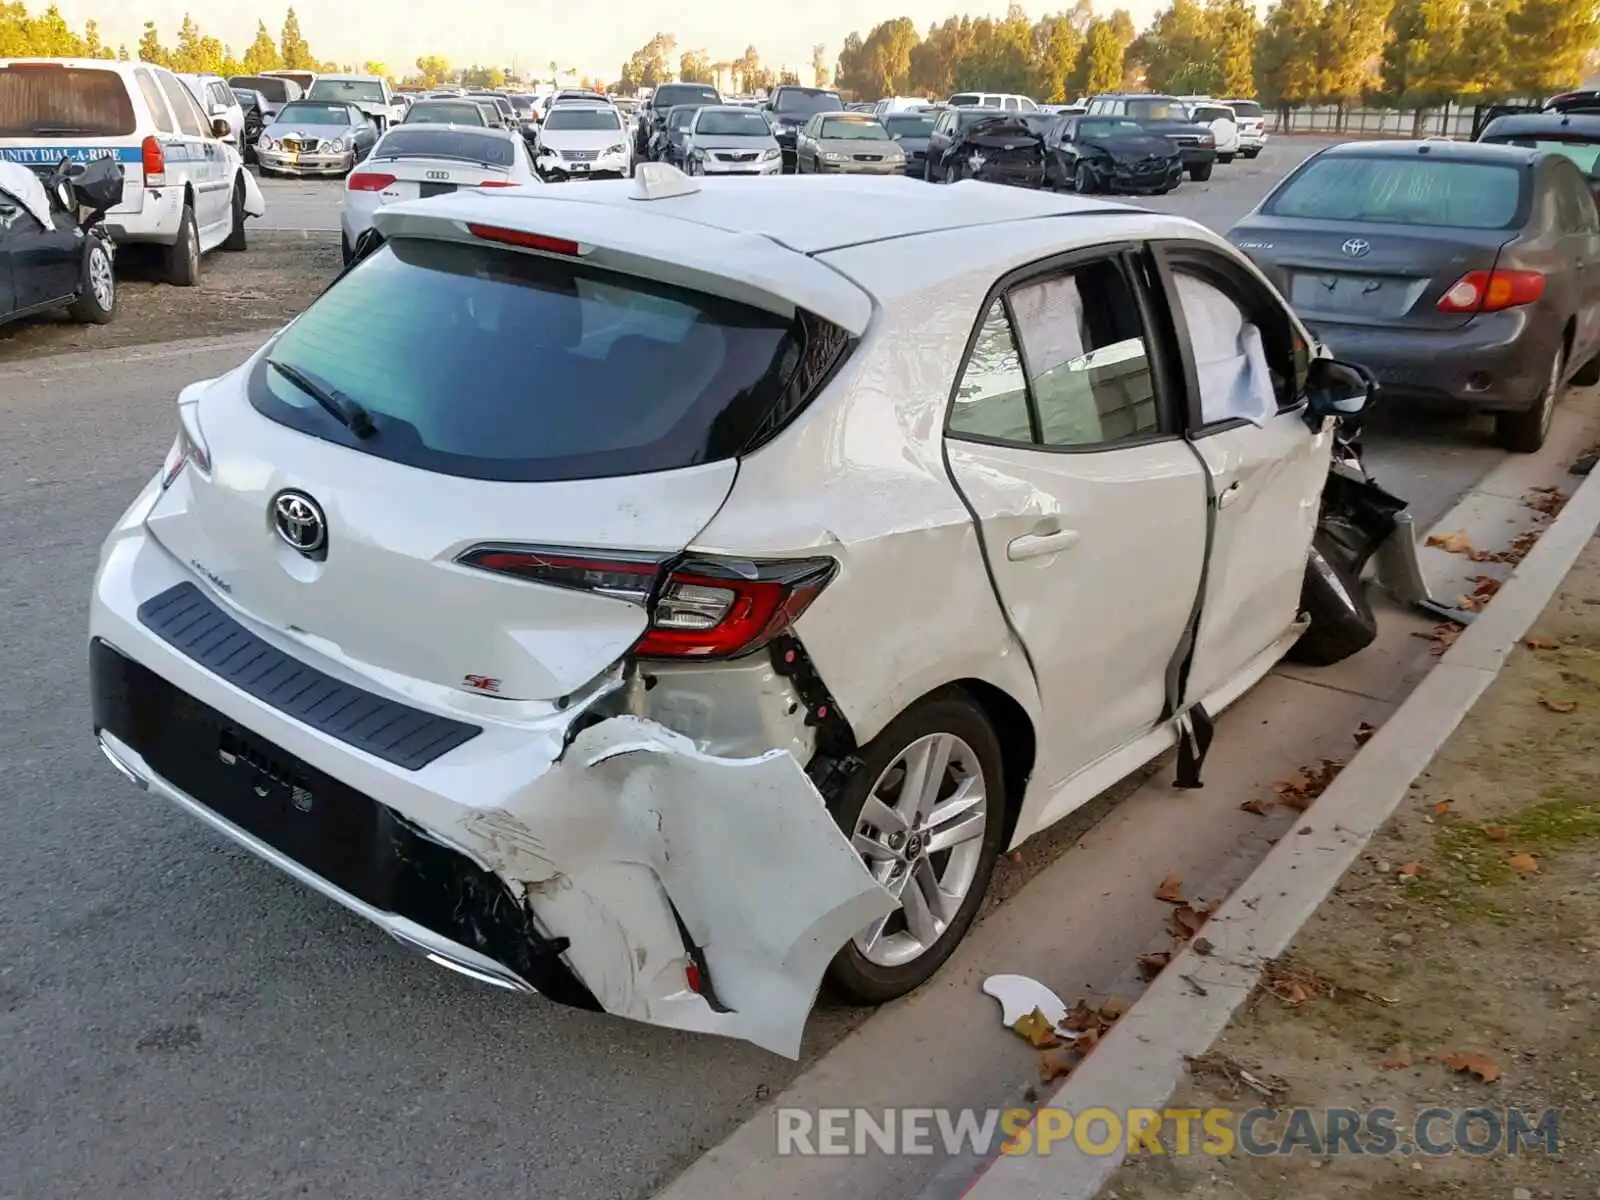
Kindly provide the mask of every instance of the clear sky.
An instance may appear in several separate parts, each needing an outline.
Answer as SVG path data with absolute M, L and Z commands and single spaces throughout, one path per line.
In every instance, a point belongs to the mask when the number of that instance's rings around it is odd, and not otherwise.
M 597 4 L 576 0 L 300 0 L 295 6 L 303 33 L 318 57 L 343 62 L 380 61 L 400 75 L 422 54 L 439 54 L 460 67 L 477 63 L 546 71 L 552 59 L 581 73 L 614 78 L 626 58 L 658 31 L 675 34 L 680 52 L 703 48 L 714 61 L 739 57 L 747 44 L 755 45 L 764 64 L 777 68 L 787 66 L 806 77 L 813 43 L 826 43 L 831 64 L 850 30 L 864 34 L 879 21 L 908 15 L 921 27 L 957 12 L 998 16 L 1005 12 L 1005 2 L 965 9 L 951 0 L 815 0 L 802 4 L 673 4 L 655 0 L 611 0 Z M 288 4 L 274 0 L 261 9 L 233 0 L 58 0 L 61 11 L 76 29 L 87 19 L 97 19 L 107 44 L 135 47 L 145 20 L 155 20 L 165 43 L 170 45 L 185 13 L 240 54 L 252 39 L 258 18 L 277 36 Z M 1159 5 L 1159 0 L 1125 1 L 1141 28 Z M 1034 17 L 1069 5 L 1027 4 Z M 1098 0 L 1096 8 L 1108 13 L 1117 4 Z M 48 0 L 31 0 L 29 10 L 43 10 Z

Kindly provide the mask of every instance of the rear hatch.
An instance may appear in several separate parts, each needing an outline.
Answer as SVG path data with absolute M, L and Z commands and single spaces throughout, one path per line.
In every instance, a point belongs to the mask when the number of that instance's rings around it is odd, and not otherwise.
M 1527 218 L 1530 188 L 1528 171 L 1516 165 L 1455 160 L 1422 154 L 1332 155 L 1312 160 L 1266 201 L 1259 214 L 1236 226 L 1231 236 L 1264 270 L 1308 322 L 1328 321 L 1346 324 L 1440 330 L 1458 328 L 1473 320 L 1472 312 L 1440 311 L 1439 302 L 1466 274 L 1494 270 L 1503 247 L 1516 240 Z
M 110 214 L 142 212 L 144 202 L 144 169 L 137 119 L 125 76 L 114 70 L 65 64 L 49 60 L 15 60 L 0 62 L 0 156 L 46 174 L 63 156 L 79 161 L 113 157 L 125 171 L 122 200 Z
M 513 186 L 508 177 L 514 162 L 514 147 L 503 136 L 417 123 L 392 130 L 346 182 L 351 191 L 375 193 L 380 205 L 453 193 L 461 188 Z
M 203 390 L 192 410 L 201 466 L 180 467 L 147 523 L 171 554 L 255 619 L 293 634 L 402 688 L 408 679 L 520 699 L 552 700 L 578 692 L 627 652 L 646 630 L 659 562 L 684 550 L 722 507 L 736 477 L 738 451 L 787 397 L 781 384 L 800 354 L 796 318 L 674 284 L 591 267 L 551 238 L 543 254 L 462 234 L 461 197 L 412 205 L 413 223 L 439 227 L 456 241 L 398 236 L 334 285 L 254 360 Z M 746 262 L 759 279 L 761 261 L 724 243 L 707 254 Z M 636 210 L 613 214 L 635 227 L 657 225 Z M 639 236 L 660 243 L 662 232 L 644 227 Z M 591 207 L 545 200 L 550 210 Z M 355 404 L 372 426 L 350 416 Z

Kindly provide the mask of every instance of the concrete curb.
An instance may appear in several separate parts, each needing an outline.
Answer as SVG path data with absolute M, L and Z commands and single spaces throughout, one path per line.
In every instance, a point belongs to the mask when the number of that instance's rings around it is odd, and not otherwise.
M 1299 821 L 1300 836 L 1285 837 L 1209 920 L 1204 932 L 1214 948 L 1208 957 L 1182 950 L 1074 1074 L 1040 1105 L 1076 1114 L 1091 1108 L 1162 1110 L 1184 1074 L 1186 1058 L 1206 1052 L 1257 984 L 1263 965 L 1282 954 L 1495 678 L 1511 652 L 1545 608 L 1600 525 L 1600 473 L 1592 472 L 1482 613 Z M 1090 1156 L 1065 1139 L 1047 1156 L 1032 1154 L 994 1159 L 965 1193 L 966 1200 L 1091 1200 L 1121 1166 L 1122 1154 Z M 948 1196 L 948 1190 L 929 1191 L 923 1197 Z M 1187 980 L 1204 986 L 1200 996 Z

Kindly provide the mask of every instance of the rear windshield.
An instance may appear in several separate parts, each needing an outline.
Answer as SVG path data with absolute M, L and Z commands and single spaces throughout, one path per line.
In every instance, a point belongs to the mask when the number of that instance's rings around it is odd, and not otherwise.
M 983 102 L 982 94 L 969 93 L 953 94 L 946 103 L 952 106 L 980 106 Z
M 1316 159 L 1287 180 L 1262 209 L 1269 215 L 1293 218 L 1490 230 L 1508 228 L 1520 223 L 1519 212 L 1522 206 L 1522 176 L 1515 166 L 1414 157 L 1340 155 Z
M 843 111 L 845 107 L 838 93 L 826 91 L 820 92 L 789 89 L 778 93 L 774 105 L 774 112 L 786 115 L 801 115 L 808 116 L 824 112 Z
M 424 124 L 450 124 L 482 126 L 486 123 L 484 112 L 477 105 L 462 103 L 457 104 L 433 102 L 419 102 L 411 107 L 402 123 L 407 125 Z
M 320 100 L 335 100 L 354 103 L 385 103 L 383 84 L 379 81 L 341 80 L 322 78 L 312 83 L 307 94 L 309 98 Z
M 714 105 L 720 103 L 720 96 L 713 87 L 698 85 L 666 85 L 657 89 L 652 98 L 652 104 L 658 110 L 664 110 L 674 106 L 687 104 L 702 105 Z
M 696 132 L 701 135 L 724 136 L 772 137 L 772 131 L 765 117 L 759 112 L 751 110 L 732 111 L 702 110 L 695 127 Z
M 533 112 L 535 97 L 518 95 L 509 98 L 513 109 L 520 115 L 526 115 Z
M 888 140 L 889 134 L 885 127 L 874 119 L 859 119 L 837 118 L 822 121 L 820 136 L 827 139 L 873 140 Z
M 1570 158 L 1585 174 L 1593 175 L 1600 155 L 1600 142 L 1528 136 L 1497 136 L 1479 139 L 1485 143 L 1511 145 L 1536 149 Z
M 1263 109 L 1259 103 L 1251 101 L 1236 101 L 1228 105 L 1238 116 L 1254 118 L 1263 116 Z
M 455 160 L 493 166 L 510 167 L 514 161 L 512 142 L 505 136 L 488 133 L 478 133 L 438 126 L 420 127 L 403 125 L 388 132 L 374 149 L 371 156 L 375 160 L 408 157 Z
M 561 105 L 552 108 L 544 124 L 545 131 L 558 131 L 562 130 L 585 131 L 619 130 L 621 126 L 619 114 L 610 109 Z
M 931 116 L 911 115 L 891 115 L 885 119 L 884 124 L 891 134 L 896 134 L 904 138 L 916 138 L 930 136 L 935 121 Z
M 34 66 L 16 64 L 0 68 L 0 137 L 110 137 L 134 134 L 137 123 L 125 80 L 116 72 L 93 68 L 71 68 L 52 65 Z
M 1189 109 L 1186 105 L 1175 99 L 1155 97 L 1131 98 L 1126 101 L 1128 116 L 1141 120 L 1158 120 L 1187 121 L 1191 120 Z
M 809 324 L 687 289 L 618 274 L 569 260 L 525 254 L 481 244 L 395 238 L 343 276 L 284 331 L 267 356 L 297 368 L 324 388 L 335 389 L 368 410 L 377 433 L 361 440 L 264 361 L 251 375 L 248 394 L 257 411 L 279 423 L 378 457 L 449 475 L 490 480 L 537 481 L 603 477 L 681 468 L 739 454 L 779 409 L 788 382 L 802 368 Z
M 254 76 L 256 77 L 235 77 L 230 81 L 231 85 L 256 91 L 263 95 L 270 102 L 281 104 L 291 100 L 291 90 L 296 97 L 300 94 L 298 86 L 292 82 L 279 78 Z
M 1194 120 L 1201 122 L 1208 123 L 1218 120 L 1235 120 L 1237 115 L 1233 110 L 1220 106 L 1195 106 L 1191 111 Z
M 977 111 L 962 112 L 957 119 L 960 130 L 966 130 L 983 121 L 1005 115 L 1004 110 L 984 107 Z
M 327 126 L 348 126 L 352 120 L 351 110 L 345 104 L 325 104 L 303 101 L 296 101 L 285 105 L 279 112 L 276 121 L 283 124 L 294 123 Z

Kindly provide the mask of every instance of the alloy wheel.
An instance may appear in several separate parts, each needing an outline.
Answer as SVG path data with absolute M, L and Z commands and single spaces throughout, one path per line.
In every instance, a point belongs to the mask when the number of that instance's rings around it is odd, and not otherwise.
M 877 881 L 901 902 L 899 909 L 860 932 L 853 942 L 866 961 L 881 967 L 900 967 L 928 953 L 945 934 L 969 894 L 981 864 L 989 798 L 980 758 L 968 742 L 951 733 L 934 733 L 915 740 L 883 770 L 867 794 L 851 842 Z
M 114 307 L 115 293 L 114 273 L 110 257 L 103 246 L 97 245 L 90 248 L 88 259 L 88 280 L 91 292 L 96 302 L 102 310 L 109 311 Z
M 200 252 L 196 227 L 191 223 L 186 230 L 186 241 L 185 252 L 190 265 L 190 273 L 192 278 L 198 276 L 200 267 Z

